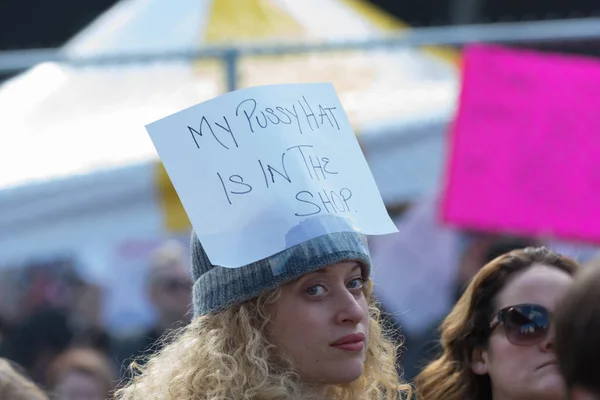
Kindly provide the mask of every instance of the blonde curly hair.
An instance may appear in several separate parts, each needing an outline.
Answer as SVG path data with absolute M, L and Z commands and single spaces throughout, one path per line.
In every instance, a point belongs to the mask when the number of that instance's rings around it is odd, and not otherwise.
M 197 317 L 186 327 L 175 332 L 160 352 L 150 357 L 143 367 L 134 362 L 130 368 L 137 374 L 126 386 L 116 392 L 115 398 L 125 400 L 175 399 L 179 400 L 194 399 L 210 400 L 237 399 L 302 399 L 302 390 L 297 376 L 290 367 L 291 363 L 280 355 L 266 337 L 266 330 L 269 320 L 268 308 L 280 295 L 280 287 L 249 301 L 229 308 L 218 313 Z M 360 378 L 350 383 L 331 387 L 326 395 L 328 399 L 376 400 L 410 398 L 411 386 L 401 383 L 396 367 L 396 346 L 385 337 L 380 321 L 380 313 L 372 296 L 372 283 L 369 279 L 365 285 L 365 294 L 370 304 L 370 317 L 369 338 L 364 371 Z
M 0 357 L 0 399 L 21 400 L 48 400 L 48 398 L 38 386 L 26 376 L 23 371 L 18 371 L 17 365 L 6 359 Z

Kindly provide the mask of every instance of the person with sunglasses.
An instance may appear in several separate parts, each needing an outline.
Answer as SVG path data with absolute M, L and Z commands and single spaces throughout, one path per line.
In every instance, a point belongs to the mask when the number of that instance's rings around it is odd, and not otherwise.
M 582 272 L 575 278 L 575 282 L 558 306 L 555 314 L 556 328 L 556 352 L 559 365 L 564 377 L 570 400 L 600 400 L 600 365 L 598 361 L 600 357 L 600 258 L 585 266 Z
M 455 306 L 441 325 L 441 355 L 427 366 L 415 379 L 415 384 L 421 400 L 478 400 L 563 399 L 565 395 L 565 385 L 557 365 L 554 349 L 555 337 L 552 321 L 553 309 L 572 284 L 574 274 L 579 270 L 579 263 L 544 247 L 530 247 L 509 252 L 488 263 L 476 274 Z
M 150 254 L 148 273 L 146 277 L 146 287 L 148 298 L 156 313 L 156 319 L 153 325 L 143 331 L 115 340 L 111 349 L 111 358 L 116 361 L 121 379 L 129 379 L 132 375 L 127 367 L 131 362 L 147 352 L 159 349 L 163 343 L 161 337 L 167 334 L 170 330 L 189 322 L 192 299 L 192 284 L 187 253 L 183 245 L 176 241 L 170 240 L 163 243 Z

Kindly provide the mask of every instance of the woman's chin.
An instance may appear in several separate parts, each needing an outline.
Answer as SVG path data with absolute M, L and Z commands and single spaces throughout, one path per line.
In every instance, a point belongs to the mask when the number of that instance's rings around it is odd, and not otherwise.
M 364 371 L 364 367 L 363 363 L 357 363 L 357 365 L 351 365 L 354 363 L 346 361 L 343 365 L 336 369 L 330 371 L 325 378 L 327 380 L 327 384 L 332 385 L 339 385 L 348 384 L 355 381 L 361 377 Z

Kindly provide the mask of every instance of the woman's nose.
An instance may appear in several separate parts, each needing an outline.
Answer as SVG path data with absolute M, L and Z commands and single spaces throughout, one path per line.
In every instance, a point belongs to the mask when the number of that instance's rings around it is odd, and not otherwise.
M 346 292 L 339 295 L 337 316 L 336 319 L 338 323 L 345 324 L 351 324 L 356 325 L 363 321 L 368 316 L 368 309 L 364 306 L 360 304 L 359 297 L 347 290 L 344 291 Z
M 542 342 L 540 344 L 542 351 L 548 352 L 554 350 L 555 336 L 555 332 L 553 328 L 551 327 L 548 332 L 546 336 Z

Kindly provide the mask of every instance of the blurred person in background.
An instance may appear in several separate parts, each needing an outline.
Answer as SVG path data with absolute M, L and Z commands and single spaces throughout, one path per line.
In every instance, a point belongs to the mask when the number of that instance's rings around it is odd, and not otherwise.
M 192 283 L 190 274 L 189 263 L 184 247 L 176 241 L 168 241 L 151 254 L 147 282 L 147 289 L 149 298 L 156 311 L 157 317 L 156 323 L 146 331 L 140 334 L 120 340 L 116 343 L 114 353 L 122 375 L 126 377 L 127 371 L 126 366 L 135 359 L 150 351 L 158 351 L 163 344 L 159 340 L 168 330 L 176 328 L 189 322 L 192 297 Z
M 500 256 L 511 251 L 528 247 L 534 247 L 538 245 L 536 241 L 520 237 L 479 234 L 466 234 L 463 240 L 464 246 L 455 283 L 455 302 L 458 301 L 471 280 L 483 266 Z M 406 379 L 411 381 L 420 373 L 423 367 L 440 355 L 441 351 L 440 334 L 439 329 L 445 317 L 433 322 L 429 328 L 417 335 L 411 335 L 404 332 L 404 337 L 397 340 L 402 343 L 402 368 Z M 396 325 L 399 332 L 403 329 L 397 323 Z
M 13 268 L 9 273 L 4 272 L 2 286 L 0 314 L 10 322 L 0 341 L 0 355 L 8 358 L 23 366 L 36 382 L 45 385 L 45 376 L 49 366 L 59 354 L 73 344 L 84 344 L 93 346 L 106 353 L 110 348 L 112 341 L 108 334 L 101 326 L 100 320 L 101 308 L 101 293 L 100 289 L 82 279 L 73 259 L 60 257 L 29 261 Z
M 10 335 L 3 341 L 0 350 L 0 356 L 7 358 L 21 365 L 38 384 L 45 386 L 45 375 L 49 366 L 70 344 L 73 339 L 74 334 L 69 324 L 67 313 L 63 310 L 52 307 L 45 307 L 34 311 L 25 320 L 12 330 Z
M 579 264 L 571 259 L 541 247 L 513 251 L 494 260 L 486 265 L 475 275 L 455 306 L 441 326 L 442 354 L 422 371 L 415 380 L 416 389 L 423 400 L 554 400 L 565 399 L 566 387 L 556 363 L 554 326 L 551 321 L 551 316 L 557 304 L 573 283 L 573 277 L 579 269 Z
M 24 372 L 17 366 L 13 364 L 8 360 L 0 358 L 0 399 L 5 400 L 48 400 L 48 398 L 42 390 L 37 385 L 27 378 Z
M 56 359 L 49 368 L 47 378 L 49 392 L 54 400 L 104 400 L 109 398 L 115 385 L 116 377 L 112 365 L 105 355 L 93 349 L 85 348 L 71 348 Z
M 575 282 L 557 308 L 555 313 L 556 335 L 556 351 L 558 362 L 566 383 L 569 400 L 600 400 L 600 259 L 589 263 L 575 279 Z
M 0 354 L 6 354 L 3 350 L 3 344 L 12 336 L 12 332 L 19 322 L 19 318 L 23 318 L 23 317 L 18 308 L 18 289 L 14 283 L 14 277 L 15 273 L 14 269 L 8 268 L 4 267 L 0 267 Z
M 69 315 L 69 321 L 76 335 L 73 341 L 72 345 L 90 347 L 108 355 L 112 349 L 113 338 L 103 325 L 101 320 L 103 301 L 103 289 L 98 285 L 88 282 L 83 282 L 72 290 L 72 299 L 68 307 Z

